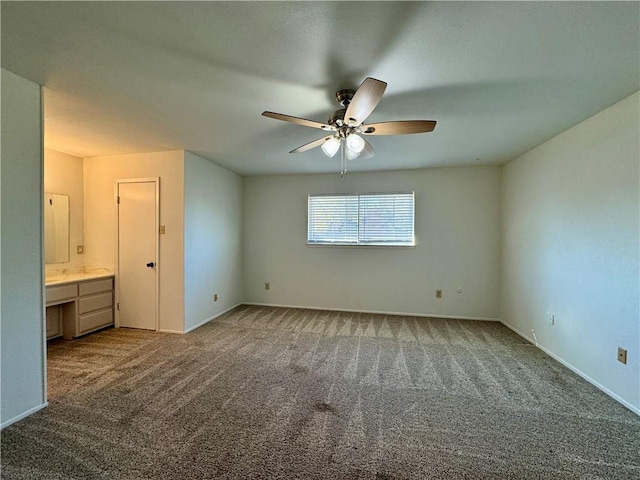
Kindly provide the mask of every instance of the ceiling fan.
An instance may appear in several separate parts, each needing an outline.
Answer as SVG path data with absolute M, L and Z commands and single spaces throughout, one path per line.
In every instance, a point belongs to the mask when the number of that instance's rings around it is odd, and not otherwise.
M 357 90 L 343 89 L 336 92 L 336 99 L 343 108 L 335 111 L 330 117 L 326 124 L 298 117 L 267 111 L 263 112 L 262 116 L 322 130 L 329 133 L 323 137 L 296 148 L 288 153 L 301 153 L 320 146 L 327 156 L 332 157 L 341 149 L 341 175 L 347 174 L 346 160 L 354 160 L 358 158 L 371 158 L 375 153 L 373 146 L 362 136 L 377 135 L 395 135 L 419 133 L 427 133 L 433 131 L 436 125 L 436 121 L 426 120 L 415 120 L 393 121 L 368 124 L 363 123 L 375 108 L 381 99 L 388 83 L 373 78 L 367 77 Z

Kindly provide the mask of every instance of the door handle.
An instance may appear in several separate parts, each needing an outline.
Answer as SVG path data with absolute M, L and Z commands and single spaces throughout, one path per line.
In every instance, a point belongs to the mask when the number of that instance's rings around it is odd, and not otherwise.
M 152 268 L 156 265 L 155 264 L 154 262 L 150 262 L 146 264 L 147 267 Z

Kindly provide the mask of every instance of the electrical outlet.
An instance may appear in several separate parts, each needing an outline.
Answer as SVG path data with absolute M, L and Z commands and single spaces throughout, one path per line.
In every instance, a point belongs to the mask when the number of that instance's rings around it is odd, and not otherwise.
M 217 302 L 218 300 L 218 294 L 216 294 L 218 293 L 214 294 L 214 302 Z
M 268 282 L 267 281 L 264 285 L 265 290 L 270 290 L 270 283 Z
M 618 347 L 618 353 L 617 358 L 621 363 L 626 364 L 627 362 L 627 350 L 620 347 Z
M 555 315 L 553 314 L 548 314 L 548 321 L 549 325 L 555 325 Z
M 435 297 L 438 298 L 442 298 L 442 290 L 436 290 L 435 293 Z

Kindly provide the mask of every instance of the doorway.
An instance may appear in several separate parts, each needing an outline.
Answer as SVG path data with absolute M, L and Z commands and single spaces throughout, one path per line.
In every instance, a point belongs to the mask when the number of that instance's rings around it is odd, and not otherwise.
M 158 331 L 158 281 L 159 267 L 158 263 L 159 239 L 159 178 L 116 180 L 117 215 L 116 310 L 115 323 L 116 327 L 123 327 Z

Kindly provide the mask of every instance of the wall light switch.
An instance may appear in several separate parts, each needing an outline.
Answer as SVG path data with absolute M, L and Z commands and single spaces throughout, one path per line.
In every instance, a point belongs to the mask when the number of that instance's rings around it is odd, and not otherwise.
M 83 245 L 78 245 L 77 248 L 77 254 L 83 254 Z
M 442 290 L 436 290 L 435 295 L 436 298 L 442 298 Z
M 270 284 L 271 283 L 267 282 L 264 284 L 265 290 L 270 290 Z
M 159 229 L 159 233 L 161 234 L 165 234 L 166 232 L 166 230 L 165 225 L 160 225 Z

